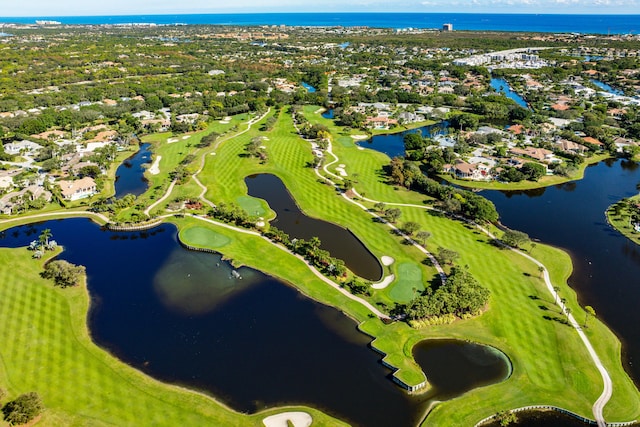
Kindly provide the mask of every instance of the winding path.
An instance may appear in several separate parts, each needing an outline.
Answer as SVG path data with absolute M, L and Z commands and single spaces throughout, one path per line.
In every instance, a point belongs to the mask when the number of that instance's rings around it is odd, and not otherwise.
M 531 261 L 542 269 L 544 280 L 548 290 L 553 297 L 555 301 L 559 301 L 560 307 L 571 325 L 577 332 L 601 376 L 603 381 L 603 391 L 591 408 L 596 422 L 599 427 L 607 426 L 603 413 L 603 409 L 612 396 L 613 385 L 610 376 L 585 333 L 579 324 L 561 301 L 551 282 L 548 270 L 541 262 L 529 255 L 513 247 L 503 244 L 507 248 Z M 429 206 L 401 203 L 386 202 L 363 197 L 358 194 L 356 189 L 350 190 L 359 198 L 371 203 L 383 203 L 389 206 L 409 207 L 442 212 L 438 209 Z M 441 267 L 432 255 L 426 249 L 419 245 L 408 236 L 402 233 L 392 224 L 383 220 L 390 227 L 398 232 L 431 259 L 438 271 L 444 284 L 446 277 Z M 485 228 L 474 222 L 456 215 L 454 217 L 475 226 L 489 237 L 498 241 L 495 235 Z M 334 157 L 334 161 L 326 165 L 323 169 L 329 174 L 337 178 L 342 179 L 326 170 L 326 167 L 339 161 L 339 157 L 331 151 L 331 143 L 326 150 Z M 361 204 L 342 193 L 343 197 L 366 211 L 373 216 L 381 218 Z M 315 171 L 318 176 L 338 187 L 332 180 L 322 175 L 316 167 Z

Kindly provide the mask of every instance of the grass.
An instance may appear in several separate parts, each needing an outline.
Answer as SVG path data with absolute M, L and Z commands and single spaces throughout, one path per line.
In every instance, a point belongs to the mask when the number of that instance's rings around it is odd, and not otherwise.
M 430 426 L 473 425 L 476 421 L 499 411 L 532 404 L 554 404 L 591 418 L 591 406 L 602 390 L 601 379 L 575 331 L 568 325 L 548 292 L 535 265 L 516 253 L 495 248 L 486 236 L 470 226 L 415 207 L 402 207 L 401 222 L 415 221 L 432 234 L 426 245 L 432 253 L 442 246 L 460 253 L 459 265 L 464 266 L 492 293 L 488 308 L 482 316 L 445 325 L 416 330 L 401 322 L 386 325 L 371 316 L 365 307 L 349 299 L 314 276 L 303 262 L 258 236 L 243 234 L 190 217 L 173 219 L 188 239 L 203 246 L 229 239 L 221 251 L 237 265 L 243 264 L 262 270 L 293 284 L 310 297 L 339 308 L 360 323 L 359 329 L 375 338 L 373 345 L 387 354 L 385 361 L 400 369 L 395 376 L 412 385 L 423 381 L 425 376 L 413 360 L 412 349 L 417 342 L 433 338 L 457 338 L 494 346 L 509 356 L 514 373 L 504 382 L 471 391 L 455 399 L 437 404 L 424 423 Z M 13 395 L 33 389 L 43 390 L 47 406 L 46 425 L 57 425 L 52 415 L 82 417 L 75 425 L 90 424 L 89 419 L 119 425 L 134 424 L 139 417 L 149 424 L 156 424 L 203 425 L 237 425 L 258 423 L 259 417 L 244 417 L 207 398 L 155 382 L 105 354 L 90 342 L 84 323 L 88 301 L 85 291 L 75 299 L 69 299 L 77 289 L 65 291 L 50 288 L 32 271 L 24 278 L 16 276 L 31 260 L 19 250 L 0 250 L 0 267 L 0 322 L 3 340 L 0 385 L 8 387 Z M 247 196 L 244 178 L 253 173 L 274 173 L 281 178 L 301 208 L 309 214 L 350 228 L 376 256 L 391 255 L 397 260 L 390 268 L 399 281 L 373 295 L 370 302 L 390 306 L 414 291 L 411 284 L 420 273 L 424 283 L 437 277 L 434 269 L 423 264 L 424 255 L 358 208 L 345 200 L 331 187 L 321 183 L 307 163 L 312 159 L 310 145 L 295 134 L 289 113 L 279 111 L 273 131 L 261 132 L 257 126 L 242 135 L 227 140 L 216 149 L 217 156 L 207 156 L 200 179 L 208 188 L 207 197 L 215 202 L 244 200 Z M 424 196 L 388 185 L 382 169 L 390 161 L 384 154 L 333 143 L 333 147 L 361 195 L 388 202 L 409 203 L 425 206 L 431 201 Z M 640 416 L 640 396 L 620 363 L 620 341 L 602 324 L 594 318 L 587 332 L 614 382 L 614 396 L 604 410 L 608 421 L 627 421 Z M 574 292 L 565 284 L 571 272 L 571 259 L 562 251 L 538 243 L 532 255 L 544 263 L 577 319 L 584 315 Z M 254 136 L 269 136 L 265 144 L 270 159 L 265 165 L 242 155 L 245 144 Z M 315 112 L 319 107 L 304 108 L 311 123 L 325 123 L 336 138 L 351 136 Z M 62 304 L 56 314 L 47 309 L 45 300 L 59 297 Z M 63 326 L 42 336 L 34 333 L 56 322 L 60 318 Z M 194 192 L 197 188 L 190 183 L 176 187 L 176 194 Z M 320 425 L 337 422 L 312 410 Z M 167 153 L 168 162 L 178 160 L 183 153 Z M 41 294 L 19 295 L 34 288 Z M 97 364 L 83 354 L 88 353 L 102 362 Z M 37 354 L 37 364 L 30 364 Z
M 256 426 L 264 416 L 281 411 L 275 409 L 252 415 L 238 414 L 208 396 L 156 381 L 122 363 L 92 343 L 85 322 L 90 299 L 84 286 L 66 289 L 55 288 L 39 276 L 44 260 L 34 261 L 26 249 L 12 249 L 0 248 L 0 330 L 0 386 L 10 391 L 7 400 L 27 391 L 37 391 L 42 397 L 46 408 L 39 426 L 176 426 L 227 425 Z M 339 421 L 310 408 L 298 408 L 311 413 L 320 425 L 342 425 Z
M 195 226 L 190 227 L 180 230 L 180 240 L 186 244 L 197 247 L 206 248 L 220 248 L 225 246 L 231 242 L 231 238 L 205 227 Z
M 414 263 L 406 262 L 398 265 L 397 270 L 398 277 L 390 291 L 389 295 L 396 301 L 403 303 L 409 302 L 418 294 L 425 289 L 421 270 L 419 266 Z
M 620 208 L 619 212 L 616 212 L 615 205 L 623 202 L 621 201 L 608 207 L 606 213 L 607 219 L 610 225 L 634 243 L 640 246 L 640 235 L 631 224 L 631 212 L 629 207 L 625 206 Z M 640 194 L 629 198 L 632 204 L 636 204 L 640 203 Z

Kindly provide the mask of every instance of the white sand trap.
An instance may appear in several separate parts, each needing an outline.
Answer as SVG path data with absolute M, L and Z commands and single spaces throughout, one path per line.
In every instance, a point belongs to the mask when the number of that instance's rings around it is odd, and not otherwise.
M 259 227 L 264 227 L 266 225 L 264 221 L 258 221 L 257 223 L 256 221 L 256 226 Z
M 396 260 L 392 257 L 388 256 L 382 256 L 381 259 L 381 261 L 384 266 L 388 266 L 394 263 L 395 261 Z
M 348 175 L 344 169 L 340 167 L 336 167 L 335 170 L 339 175 L 343 177 L 348 176 Z
M 339 166 L 338 167 L 343 169 L 347 166 L 344 164 L 339 164 Z
M 168 141 L 166 142 L 170 144 L 178 141 L 178 138 L 170 138 L 167 140 Z
M 312 419 L 311 415 L 305 412 L 287 412 L 278 414 L 267 417 L 263 419 L 263 424 L 267 427 L 288 427 L 288 420 L 295 427 L 309 427 L 312 423 Z
M 262 145 L 258 148 L 265 149 L 266 149 L 266 146 Z
M 372 288 L 379 290 L 379 289 L 383 289 L 390 285 L 395 279 L 395 275 L 391 275 L 387 276 L 380 282 L 372 285 Z
M 156 175 L 160 173 L 159 164 L 160 161 L 162 157 L 158 155 L 149 169 L 149 173 L 153 175 Z
M 226 121 L 231 121 L 232 119 L 232 117 L 228 116 L 227 116 L 223 119 Z
M 222 120 L 218 122 L 221 124 L 228 124 L 231 122 L 226 120 Z
M 185 140 L 191 137 L 191 135 L 186 135 L 182 137 L 182 140 Z
M 351 137 L 355 140 L 364 140 L 369 139 L 369 136 L 367 135 L 351 135 Z
M 217 153 L 214 152 L 210 153 L 210 155 L 215 156 L 216 154 Z
M 357 146 L 357 149 L 359 150 L 363 150 L 366 148 L 359 146 Z
M 327 110 L 324 108 L 320 108 L 314 112 L 314 114 L 318 114 L 323 112 Z

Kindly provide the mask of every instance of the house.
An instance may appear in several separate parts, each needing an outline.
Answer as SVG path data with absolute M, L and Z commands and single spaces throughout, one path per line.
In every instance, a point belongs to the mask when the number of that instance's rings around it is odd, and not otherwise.
M 40 198 L 44 198 L 46 202 L 50 202 L 52 198 L 52 194 L 41 186 L 35 185 L 31 185 L 21 190 L 7 194 L 0 199 L 0 213 L 8 215 L 14 213 L 15 209 L 23 205 L 23 197 L 26 196 L 32 201 Z
M 551 163 L 555 161 L 552 151 L 546 149 L 540 148 L 528 147 L 524 149 L 514 147 L 509 150 L 510 153 L 517 156 L 526 156 L 542 162 Z
M 452 173 L 458 178 L 462 179 L 477 180 L 484 180 L 491 179 L 490 171 L 490 167 L 481 163 L 472 164 L 459 159 L 453 164 L 445 164 L 443 167 L 443 173 Z
M 34 142 L 26 140 L 24 140 L 17 142 L 12 142 L 4 145 L 4 149 L 7 154 L 13 155 L 17 155 L 23 153 L 28 155 L 32 155 L 42 148 L 42 146 Z
M 588 150 L 585 146 L 566 139 L 559 139 L 556 143 L 561 151 L 573 154 L 578 154 L 582 155 Z
M 97 187 L 95 181 L 89 177 L 85 177 L 79 180 L 71 181 L 62 180 L 58 181 L 63 197 L 67 200 L 73 201 L 92 196 L 97 193 Z
M 602 142 L 597 139 L 590 137 L 582 137 L 583 141 L 586 143 L 598 146 L 600 148 L 601 148 L 605 145 Z

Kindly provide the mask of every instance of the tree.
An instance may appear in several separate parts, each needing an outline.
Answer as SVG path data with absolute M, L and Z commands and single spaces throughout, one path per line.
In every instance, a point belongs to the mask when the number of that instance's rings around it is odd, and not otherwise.
M 11 425 L 20 425 L 28 423 L 39 415 L 44 409 L 40 396 L 35 392 L 31 392 L 20 395 L 14 400 L 7 403 L 2 409 L 5 420 Z
M 48 247 L 49 243 L 49 239 L 52 237 L 52 233 L 50 229 L 44 229 L 40 234 L 38 240 L 40 244 L 40 246 Z
M 86 270 L 84 266 L 78 266 L 63 260 L 56 260 L 50 262 L 45 265 L 45 269 L 41 274 L 43 278 L 52 279 L 56 286 L 66 287 L 75 286 L 80 283 L 85 274 Z
M 527 180 L 533 181 L 537 181 L 546 174 L 546 167 L 538 163 L 531 162 L 527 162 L 522 165 L 520 172 L 524 174 Z
M 538 266 L 538 270 L 540 274 L 540 278 L 542 278 L 545 268 L 542 266 Z
M 405 222 L 403 226 L 403 230 L 406 234 L 410 236 L 414 233 L 420 229 L 420 224 L 417 223 L 412 221 L 407 221 L 409 222 Z
M 507 230 L 502 237 L 502 241 L 508 245 L 513 247 L 518 248 L 522 245 L 530 241 L 529 237 L 526 233 L 515 230 Z
M 589 317 L 595 317 L 596 315 L 596 313 L 593 307 L 588 305 L 586 306 L 585 307 L 585 316 L 584 327 L 586 328 Z
M 386 210 L 384 215 L 387 220 L 392 223 L 394 223 L 398 220 L 402 213 L 398 208 L 394 208 Z
M 440 247 L 438 250 L 437 254 L 437 258 L 439 262 L 443 264 L 447 264 L 451 265 L 459 258 L 459 254 L 455 251 L 448 249 Z
M 419 231 L 416 235 L 416 239 L 421 242 L 423 246 L 425 245 L 428 238 L 431 237 L 431 233 L 427 231 Z
M 554 304 L 558 305 L 558 300 L 560 288 L 557 286 L 555 286 L 553 287 L 555 299 L 554 302 Z
M 374 205 L 374 208 L 377 212 L 382 213 L 384 212 L 386 207 L 385 203 L 381 202 L 379 202 Z

